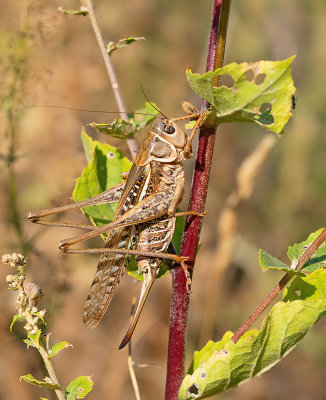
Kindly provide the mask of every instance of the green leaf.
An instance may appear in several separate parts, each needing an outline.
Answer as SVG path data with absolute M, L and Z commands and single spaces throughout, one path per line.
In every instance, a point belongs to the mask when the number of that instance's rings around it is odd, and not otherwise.
M 259 250 L 259 263 L 261 267 L 263 270 L 270 269 L 282 270 L 288 273 L 292 273 L 294 275 L 304 276 L 305 274 L 302 272 L 294 270 L 286 264 L 281 261 L 275 257 L 271 256 L 270 254 L 265 251 L 261 250 Z
M 320 269 L 315 271 L 310 274 L 303 277 L 298 277 L 294 279 L 290 286 L 284 290 L 284 296 L 283 301 L 302 300 L 322 300 L 326 301 L 326 269 Z
M 59 389 L 60 389 L 60 386 L 57 384 L 53 383 L 49 381 L 42 381 L 38 380 L 31 375 L 32 374 L 28 374 L 20 377 L 20 381 L 22 381 L 22 380 L 28 383 L 32 384 L 36 386 L 42 387 L 46 387 L 54 390 Z
M 207 343 L 200 351 L 195 351 L 193 360 L 188 370 L 187 374 L 193 374 L 193 373 L 201 364 L 206 362 L 211 356 L 213 352 L 217 351 L 217 352 L 221 351 L 227 342 L 232 338 L 233 334 L 233 332 L 229 331 L 225 333 L 221 341 L 215 343 L 214 341 L 210 340 Z
M 109 123 L 99 123 L 93 122 L 88 125 L 95 128 L 100 132 L 118 138 L 123 139 L 127 139 L 133 137 L 137 132 L 145 127 L 151 123 L 155 119 L 158 114 L 157 106 L 153 103 L 146 102 L 143 109 L 136 110 L 134 114 L 129 114 L 128 120 L 121 119 L 117 119 Z
M 137 126 L 138 130 L 142 129 L 147 126 L 155 119 L 158 114 L 159 116 L 159 107 L 153 102 L 150 103 L 146 101 L 145 103 L 145 107 L 141 109 L 137 109 L 135 112 L 134 117 L 135 115 L 134 122 L 136 126 Z
M 278 259 L 272 256 L 265 251 L 260 250 L 259 255 L 259 263 L 263 270 L 268 268 L 280 270 L 300 276 L 305 276 L 307 272 L 311 272 L 326 266 L 326 239 L 324 242 L 318 249 L 313 256 L 308 260 L 300 271 L 294 270 L 300 258 L 308 248 L 317 238 L 322 232 L 324 229 L 323 227 L 315 232 L 310 234 L 306 240 L 302 242 L 294 244 L 293 246 L 289 246 L 287 254 L 291 262 L 291 266 L 289 266 Z
M 41 315 L 39 311 L 35 312 L 32 312 L 32 315 L 35 316 L 36 316 L 41 319 L 42 323 L 45 325 L 47 325 L 46 321 L 45 321 L 43 316 Z
M 91 143 L 93 147 L 93 157 L 88 165 L 77 180 L 73 194 L 73 198 L 76 202 L 81 201 L 94 196 L 114 186 L 122 181 L 120 174 L 130 170 L 132 164 L 123 154 L 123 153 L 112 146 L 92 140 L 85 132 L 82 132 L 83 143 L 87 143 L 86 146 L 88 156 Z M 101 226 L 111 221 L 114 215 L 116 208 L 116 204 L 106 204 L 82 208 L 84 213 L 88 216 L 95 225 Z
M 100 132 L 120 139 L 128 139 L 133 137 L 137 131 L 132 123 L 128 121 L 121 119 L 117 119 L 110 123 L 99 123 L 93 122 L 89 124 L 90 127 L 95 128 Z
M 87 7 L 83 6 L 80 7 L 80 10 L 64 9 L 60 6 L 59 8 L 58 6 L 58 11 L 64 14 L 69 15 L 81 15 L 86 16 L 88 15 L 88 11 Z
M 287 303 L 280 302 L 275 305 L 268 316 L 264 321 L 261 331 L 251 330 L 244 334 L 236 344 L 231 341 L 229 331 L 220 342 L 214 343 L 209 342 L 195 357 L 192 368 L 183 381 L 179 393 L 179 400 L 194 399 L 202 399 L 222 392 L 238 385 L 268 370 L 290 352 L 312 327 L 326 312 L 326 301 L 311 300 L 305 301 L 299 300 Z
M 292 266 L 295 266 L 302 255 L 307 249 L 317 238 L 322 232 L 325 228 L 320 228 L 320 229 L 310 234 L 306 240 L 302 242 L 294 244 L 293 246 L 289 246 L 287 254 L 292 263 Z M 315 270 L 326 266 L 326 239 L 315 253 L 305 264 L 302 269 L 306 272 L 310 272 Z
M 72 400 L 84 398 L 92 389 L 93 383 L 90 376 L 80 376 L 75 379 L 71 382 L 69 384 L 66 389 L 65 394 L 67 396 L 65 396 L 67 400 Z
M 120 39 L 118 42 L 114 42 L 110 41 L 107 45 L 107 52 L 109 55 L 113 53 L 114 51 L 127 46 L 137 41 L 144 40 L 146 39 L 143 37 L 129 37 L 128 38 Z
M 39 347 L 39 342 L 42 331 L 40 329 L 34 334 L 28 333 L 27 336 L 28 339 L 24 339 L 23 341 L 29 346 L 37 348 Z
M 59 353 L 59 352 L 65 348 L 72 347 L 74 347 L 70 343 L 66 341 L 61 341 L 63 342 L 60 342 L 51 347 L 49 350 L 48 358 L 50 358 L 54 356 Z
M 21 321 L 25 319 L 26 318 L 18 315 L 20 314 L 15 314 L 13 317 L 10 327 L 10 331 L 12 334 L 12 329 L 14 324 L 17 322 Z
M 96 143 L 91 137 L 87 135 L 85 128 L 83 127 L 81 131 L 81 137 L 84 150 L 86 158 L 88 163 L 90 163 L 94 155 L 94 152 L 96 147 Z
M 291 65 L 295 57 L 294 56 L 282 61 L 260 61 L 253 63 L 241 63 L 243 64 L 232 63 L 215 71 L 210 71 L 202 75 L 197 73 L 193 73 L 188 69 L 186 72 L 188 82 L 193 90 L 202 97 L 206 99 L 212 106 L 212 110 L 216 115 L 220 122 L 253 122 L 258 124 L 275 133 L 281 133 L 284 127 L 291 115 L 291 96 L 295 91 L 291 75 Z M 223 85 L 218 87 L 212 86 L 212 79 L 224 75 L 228 75 L 232 78 L 233 84 L 229 87 Z

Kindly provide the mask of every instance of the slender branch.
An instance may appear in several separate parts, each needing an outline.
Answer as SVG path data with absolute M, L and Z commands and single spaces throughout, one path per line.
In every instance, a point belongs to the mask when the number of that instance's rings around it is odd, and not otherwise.
M 86 0 L 85 4 L 86 4 L 91 22 L 97 41 L 101 51 L 111 84 L 118 107 L 120 114 L 121 118 L 127 120 L 128 118 L 125 105 L 122 96 L 116 74 L 112 63 L 111 58 L 107 52 L 106 48 L 96 17 L 92 0 Z M 133 138 L 126 140 L 132 157 L 134 160 L 138 151 L 136 142 Z
M 138 383 L 137 380 L 134 368 L 134 363 L 132 359 L 132 340 L 130 340 L 128 344 L 128 368 L 133 387 L 136 400 L 141 400 Z M 131 323 L 136 305 L 136 298 L 137 297 L 133 296 L 132 301 L 130 319 L 130 323 Z
M 170 325 L 168 351 L 167 372 L 165 399 L 170 400 L 177 399 L 179 390 L 184 374 L 184 360 L 186 336 L 188 319 L 189 297 L 186 287 L 186 280 L 185 275 L 181 267 L 172 270 L 172 296 L 170 310 Z M 203 212 L 205 206 L 208 183 L 212 159 L 217 123 L 209 126 L 202 125 L 200 129 L 200 134 L 189 209 L 194 211 Z M 223 63 L 224 51 L 228 20 L 231 0 L 214 0 L 213 2 L 211 26 L 206 71 L 221 67 Z M 192 273 L 201 227 L 201 217 L 192 216 L 187 219 L 185 231 L 182 242 L 180 255 L 189 257 L 190 272 Z M 203 102 L 202 113 L 209 105 Z
M 231 340 L 236 343 L 243 334 L 251 325 L 261 314 L 276 296 L 295 275 L 286 273 L 283 277 L 272 290 L 265 298 L 256 309 L 240 327 L 235 333 Z M 317 238 L 308 248 L 303 254 L 298 261 L 294 270 L 300 270 L 304 265 L 312 256 L 317 250 L 326 238 L 326 227 L 322 232 Z
M 51 362 L 48 357 L 48 355 L 46 351 L 42 345 L 38 345 L 38 350 L 42 358 L 46 368 L 49 374 L 49 376 L 52 382 L 60 386 L 59 382 L 57 378 L 53 367 Z M 61 389 L 56 389 L 55 392 L 59 400 L 65 400 L 65 396 Z

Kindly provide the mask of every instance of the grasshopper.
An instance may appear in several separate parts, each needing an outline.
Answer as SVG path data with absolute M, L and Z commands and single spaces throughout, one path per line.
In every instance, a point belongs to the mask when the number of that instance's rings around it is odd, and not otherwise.
M 50 209 L 30 212 L 27 216 L 31 222 L 49 225 L 83 228 L 90 231 L 78 236 L 60 241 L 59 248 L 66 253 L 97 253 L 101 255 L 85 304 L 83 314 L 83 322 L 86 327 L 93 328 L 98 324 L 108 307 L 126 266 L 128 256 L 135 255 L 139 272 L 143 274 L 143 283 L 137 307 L 129 327 L 119 347 L 123 348 L 130 339 L 137 323 L 146 298 L 153 284 L 163 259 L 168 259 L 181 264 L 186 274 L 188 291 L 191 281 L 186 263 L 187 257 L 166 253 L 173 236 L 176 216 L 185 215 L 205 215 L 194 211 L 177 213 L 176 208 L 182 198 L 185 184 L 185 174 L 182 162 L 192 157 L 192 141 L 197 128 L 205 116 L 199 114 L 197 109 L 184 101 L 183 106 L 188 115 L 170 120 L 165 116 L 156 120 L 149 130 L 129 172 L 123 175 L 123 182 L 92 198 L 76 203 Z M 109 203 L 119 202 L 112 222 L 100 227 L 86 226 L 42 220 L 47 216 L 75 208 Z M 104 233 L 108 233 L 104 248 L 80 249 L 70 248 L 75 244 Z M 177 125 L 177 121 L 192 119 L 197 121 L 188 138 L 183 130 Z

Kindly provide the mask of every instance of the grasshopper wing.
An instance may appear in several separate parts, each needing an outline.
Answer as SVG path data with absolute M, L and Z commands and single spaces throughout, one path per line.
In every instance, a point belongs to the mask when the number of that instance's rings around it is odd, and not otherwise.
M 83 322 L 86 327 L 93 328 L 98 324 L 106 311 L 113 297 L 114 291 L 122 276 L 126 265 L 128 256 L 126 254 L 110 253 L 110 249 L 131 249 L 133 242 L 132 238 L 134 231 L 134 226 L 125 226 L 127 227 L 118 228 L 110 232 L 104 247 L 108 249 L 108 252 L 102 254 L 88 295 L 85 303 L 83 315 Z M 114 220 L 122 215 L 140 201 L 142 197 L 146 194 L 146 190 L 150 177 L 150 169 L 146 166 L 139 167 L 133 164 L 127 180 L 113 220 Z

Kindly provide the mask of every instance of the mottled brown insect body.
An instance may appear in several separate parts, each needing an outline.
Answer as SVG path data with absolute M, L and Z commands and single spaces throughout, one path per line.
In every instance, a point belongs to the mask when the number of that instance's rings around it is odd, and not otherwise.
M 46 224 L 53 224 L 53 222 L 40 220 L 45 216 L 75 208 L 119 201 L 113 221 L 102 227 L 82 227 L 90 231 L 71 239 L 63 240 L 58 244 L 60 249 L 68 253 L 102 253 L 84 308 L 83 321 L 87 327 L 92 328 L 96 326 L 103 316 L 112 298 L 115 289 L 121 278 L 127 264 L 127 258 L 131 255 L 135 255 L 139 272 L 143 273 L 144 280 L 138 305 L 129 328 L 119 348 L 123 348 L 127 344 L 134 330 L 147 295 L 155 279 L 163 259 L 169 259 L 180 263 L 185 271 L 188 285 L 190 280 L 185 262 L 186 258 L 173 254 L 165 253 L 171 241 L 174 232 L 177 206 L 182 199 L 185 181 L 185 175 L 182 162 L 186 159 L 191 157 L 191 144 L 196 129 L 203 117 L 198 114 L 171 120 L 164 118 L 156 121 L 148 133 L 137 155 L 134 163 L 125 181 L 93 198 L 74 204 L 47 210 L 30 212 L 27 216 L 31 221 Z M 76 243 L 96 236 L 106 232 L 108 236 L 104 248 L 80 250 L 71 248 Z M 199 119 L 188 139 L 182 129 L 177 126 L 176 119 Z M 199 215 L 195 212 L 189 211 L 179 215 L 193 214 Z M 60 224 L 64 226 L 78 227 L 72 224 Z

